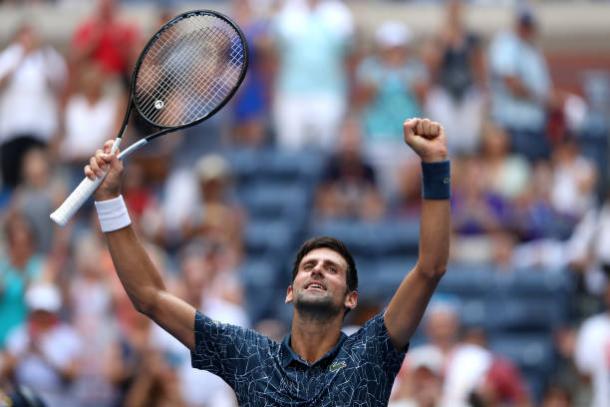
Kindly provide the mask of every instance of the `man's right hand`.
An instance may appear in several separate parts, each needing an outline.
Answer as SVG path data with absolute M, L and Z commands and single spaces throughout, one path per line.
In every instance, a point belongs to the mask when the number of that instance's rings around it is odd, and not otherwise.
M 109 140 L 104 145 L 102 150 L 97 150 L 94 156 L 90 159 L 89 163 L 84 170 L 85 174 L 89 179 L 94 180 L 99 177 L 103 177 L 106 171 L 109 171 L 105 178 L 96 191 L 95 196 L 95 201 L 101 201 L 111 199 L 120 195 L 121 177 L 123 169 L 123 163 L 118 159 L 119 149 L 113 154 L 110 153 L 114 140 Z

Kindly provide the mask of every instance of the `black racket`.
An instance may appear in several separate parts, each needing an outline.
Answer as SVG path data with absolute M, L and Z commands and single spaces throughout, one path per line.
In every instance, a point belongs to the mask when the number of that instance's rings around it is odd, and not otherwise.
M 116 151 L 120 143 L 133 107 L 148 122 L 160 130 L 141 139 L 120 153 L 121 160 L 154 139 L 173 131 L 197 124 L 209 118 L 222 108 L 232 97 L 244 78 L 248 63 L 247 45 L 242 31 L 231 19 L 217 12 L 208 10 L 197 10 L 181 14 L 164 25 L 148 42 L 138 59 L 131 78 L 130 101 L 119 133 L 113 145 L 112 152 Z M 50 215 L 51 219 L 61 226 L 65 225 L 101 183 L 104 176 L 92 181 L 86 177 L 59 208 Z

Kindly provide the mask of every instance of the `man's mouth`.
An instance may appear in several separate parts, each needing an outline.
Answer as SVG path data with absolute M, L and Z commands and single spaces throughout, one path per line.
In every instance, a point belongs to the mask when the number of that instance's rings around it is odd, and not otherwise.
M 326 291 L 326 287 L 322 284 L 319 282 L 312 282 L 308 284 L 305 287 L 306 290 L 311 289 L 318 289 L 316 290 Z

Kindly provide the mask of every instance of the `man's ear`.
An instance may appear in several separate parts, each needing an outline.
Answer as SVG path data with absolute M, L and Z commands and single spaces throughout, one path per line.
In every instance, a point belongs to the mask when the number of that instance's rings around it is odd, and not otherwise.
M 351 310 L 355 309 L 357 305 L 358 299 L 358 292 L 355 290 L 346 294 L 344 304 L 345 307 Z
M 285 298 L 285 302 L 286 304 L 294 302 L 293 301 L 293 289 L 292 285 L 289 285 L 287 289 L 286 297 Z

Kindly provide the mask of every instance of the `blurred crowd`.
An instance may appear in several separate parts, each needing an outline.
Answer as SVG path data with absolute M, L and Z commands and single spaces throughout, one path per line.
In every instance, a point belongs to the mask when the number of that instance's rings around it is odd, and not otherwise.
M 554 85 L 545 55 L 539 44 L 540 22 L 532 8 L 517 9 L 511 26 L 487 38 L 468 28 L 460 0 L 448 0 L 438 13 L 442 28 L 434 35 L 422 36 L 397 19 L 377 22 L 372 33 L 363 32 L 346 4 L 337 0 L 292 0 L 260 2 L 233 0 L 230 14 L 242 28 L 250 45 L 250 65 L 246 80 L 230 105 L 207 122 L 160 139 L 129 160 L 122 189 L 134 224 L 171 290 L 214 319 L 253 328 L 280 340 L 290 324 L 281 314 L 258 318 L 246 307 L 246 291 L 239 270 L 248 259 L 244 236 L 250 215 L 235 189 L 235 179 L 227 151 L 315 152 L 324 162 L 313 189 L 307 222 L 338 220 L 369 223 L 418 218 L 421 192 L 419 162 L 403 143 L 402 123 L 408 117 L 428 117 L 444 124 L 451 153 L 453 225 L 451 261 L 468 266 L 486 265 L 500 274 L 517 268 L 540 267 L 568 274 L 577 294 L 567 321 L 551 333 L 557 371 L 536 394 L 512 359 L 489 349 L 485 329 L 461 326 L 459 306 L 454 299 L 435 299 L 422 323 L 424 343 L 411 348 L 396 383 L 390 406 L 610 406 L 610 191 L 607 187 L 607 130 L 595 119 L 608 113 L 610 88 L 571 93 Z M 10 392 L 24 386 L 42 397 L 49 406 L 235 406 L 234 395 L 218 377 L 191 368 L 189 351 L 133 309 L 116 276 L 91 204 L 87 204 L 66 228 L 55 227 L 47 217 L 80 181 L 88 158 L 118 131 L 126 108 L 131 70 L 145 42 L 157 27 L 140 27 L 121 16 L 121 5 L 112 0 L 98 0 L 91 15 L 79 23 L 65 52 L 60 52 L 42 38 L 35 24 L 23 23 L 0 52 L 0 300 L 0 388 Z M 135 115 L 129 125 L 124 146 L 151 132 L 149 123 Z M 348 321 L 356 326 L 384 303 L 368 303 Z M 173 10 L 159 9 L 158 26 L 173 16 Z

